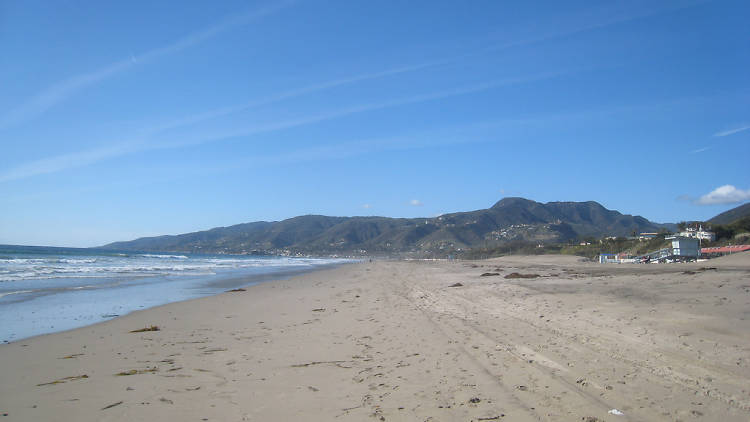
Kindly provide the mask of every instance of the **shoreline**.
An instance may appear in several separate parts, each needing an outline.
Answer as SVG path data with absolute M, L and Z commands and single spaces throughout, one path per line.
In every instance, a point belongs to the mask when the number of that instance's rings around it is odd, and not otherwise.
M 305 416 L 306 420 L 522 420 L 706 420 L 745 421 L 750 415 L 750 395 L 745 382 L 750 376 L 750 324 L 746 303 L 750 303 L 750 256 L 714 260 L 711 270 L 698 265 L 621 267 L 579 262 L 572 257 L 513 257 L 479 261 L 390 261 L 360 262 L 248 287 L 245 291 L 229 292 L 142 310 L 97 324 L 0 345 L 0 410 L 10 420 L 288 420 Z M 130 333 L 154 324 L 160 331 Z
M 200 286 L 194 288 L 215 289 L 222 289 L 211 293 L 200 294 L 196 297 L 187 298 L 134 309 L 121 314 L 111 315 L 102 315 L 101 320 L 69 328 L 17 338 L 11 340 L 3 339 L 0 344 L 10 344 L 41 336 L 57 334 L 108 322 L 118 318 L 122 318 L 135 312 L 140 312 L 168 305 L 174 303 L 196 300 L 225 293 L 225 289 L 245 288 L 264 283 L 268 283 L 300 276 L 307 274 L 352 264 L 352 262 L 344 263 L 329 263 L 310 268 L 301 269 L 292 267 L 268 273 L 240 275 L 229 275 L 225 277 L 205 277 L 193 276 L 188 279 L 195 279 Z M 38 296 L 27 300 L 34 300 L 51 294 L 43 293 Z

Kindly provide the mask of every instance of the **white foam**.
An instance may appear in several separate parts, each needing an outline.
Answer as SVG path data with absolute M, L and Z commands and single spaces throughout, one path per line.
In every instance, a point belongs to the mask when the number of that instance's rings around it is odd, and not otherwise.
M 0 293 L 0 298 L 11 295 L 15 294 L 30 293 L 34 291 L 28 290 L 19 290 L 21 291 L 4 292 Z
M 151 254 L 140 254 L 127 256 L 70 256 L 62 257 L 53 255 L 48 257 L 15 257 L 0 260 L 0 282 L 15 282 L 27 280 L 51 280 L 65 278 L 126 277 L 131 278 L 147 276 L 198 275 L 212 275 L 224 271 L 270 267 L 291 267 L 298 268 L 311 267 L 346 261 L 339 259 L 296 258 L 286 257 L 240 257 L 236 256 L 220 257 L 189 257 L 185 255 Z

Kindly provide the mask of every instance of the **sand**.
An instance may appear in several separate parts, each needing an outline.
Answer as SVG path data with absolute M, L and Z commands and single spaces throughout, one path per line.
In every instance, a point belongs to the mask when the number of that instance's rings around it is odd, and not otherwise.
M 136 312 L 102 324 L 0 345 L 0 421 L 106 421 L 157 420 L 204 421 L 338 420 L 435 421 L 453 420 L 564 421 L 746 421 L 750 419 L 750 253 L 695 264 L 605 265 L 582 262 L 573 256 L 512 257 L 481 261 L 384 261 L 355 264 L 214 296 Z M 156 324 L 160 331 L 129 332 Z

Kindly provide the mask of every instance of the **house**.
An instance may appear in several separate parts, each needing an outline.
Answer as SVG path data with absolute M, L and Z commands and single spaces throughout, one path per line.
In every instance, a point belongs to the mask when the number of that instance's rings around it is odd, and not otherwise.
M 696 238 L 700 240 L 713 241 L 715 240 L 715 233 L 710 231 L 704 230 L 701 224 L 698 228 L 694 227 L 689 227 L 679 233 L 678 235 L 683 237 L 687 237 Z

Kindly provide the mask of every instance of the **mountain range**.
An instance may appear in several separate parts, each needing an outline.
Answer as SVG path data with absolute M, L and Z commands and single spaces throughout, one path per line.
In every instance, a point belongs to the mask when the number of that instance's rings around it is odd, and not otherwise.
M 101 248 L 120 250 L 196 253 L 243 253 L 285 255 L 391 255 L 444 256 L 472 248 L 497 246 L 518 241 L 542 243 L 562 242 L 589 237 L 616 236 L 630 236 L 636 233 L 675 229 L 675 225 L 654 223 L 640 216 L 625 215 L 606 208 L 596 202 L 556 202 L 542 203 L 522 198 L 504 198 L 488 209 L 447 214 L 431 218 L 343 217 L 307 215 L 274 222 L 260 221 L 184 234 L 141 238 L 131 241 L 110 243 Z
M 716 224 L 730 224 L 742 218 L 750 216 L 750 202 L 739 206 L 722 213 L 708 220 L 709 223 Z

